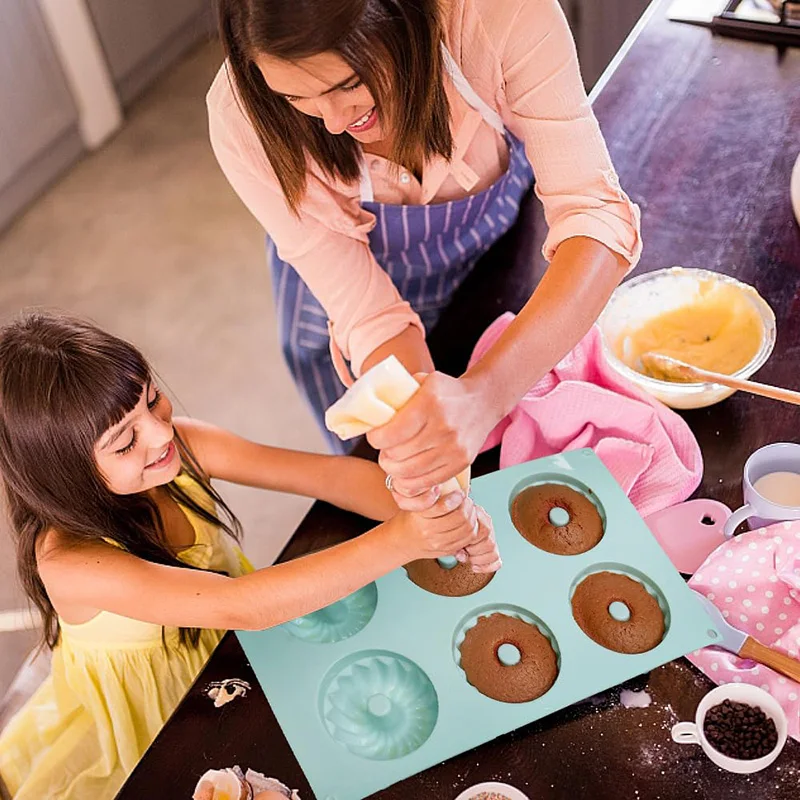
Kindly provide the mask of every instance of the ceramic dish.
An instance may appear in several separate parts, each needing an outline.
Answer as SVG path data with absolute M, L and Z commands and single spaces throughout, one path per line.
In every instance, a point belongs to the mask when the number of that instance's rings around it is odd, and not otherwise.
M 787 740 L 787 718 L 782 708 L 773 696 L 758 687 L 742 683 L 732 684 L 720 686 L 708 693 L 699 704 L 694 722 L 679 722 L 672 729 L 672 737 L 675 742 L 681 744 L 699 744 L 704 752 L 713 763 L 730 772 L 741 774 L 751 774 L 764 769 L 775 761 L 782 750 Z M 710 709 L 726 700 L 748 704 L 761 709 L 775 724 L 778 735 L 777 744 L 771 752 L 760 758 L 747 760 L 729 757 L 716 750 L 706 737 L 704 731 L 705 716 Z
M 530 800 L 521 791 L 505 783 L 493 782 L 485 782 L 471 787 L 459 794 L 456 800 L 474 800 L 482 794 L 490 795 L 494 793 L 510 800 Z

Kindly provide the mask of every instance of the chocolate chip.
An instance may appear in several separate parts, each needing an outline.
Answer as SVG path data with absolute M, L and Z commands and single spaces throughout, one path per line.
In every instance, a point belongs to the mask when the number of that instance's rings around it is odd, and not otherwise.
M 726 700 L 711 708 L 706 714 L 703 727 L 706 737 L 713 747 L 728 757 L 747 760 L 763 757 L 773 751 L 778 741 L 777 731 L 774 721 L 766 715 L 762 709 L 743 703 Z

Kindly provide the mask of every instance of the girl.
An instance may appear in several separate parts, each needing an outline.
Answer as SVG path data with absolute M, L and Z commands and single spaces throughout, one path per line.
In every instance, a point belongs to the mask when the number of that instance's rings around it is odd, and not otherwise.
M 489 566 L 481 560 L 480 535 L 485 541 L 485 559 L 493 560 L 491 538 L 470 500 L 454 493 L 422 513 L 398 512 L 377 465 L 361 460 L 290 452 L 255 444 L 211 425 L 172 417 L 172 405 L 160 392 L 144 358 L 135 347 L 78 319 L 35 313 L 7 327 L 0 336 L 0 468 L 14 535 L 23 587 L 42 615 L 45 643 L 53 649 L 52 674 L 0 737 L 0 774 L 17 800 L 100 800 L 113 797 L 199 671 L 226 629 L 263 629 L 304 615 L 339 599 L 410 560 L 453 553 L 469 543 L 476 568 Z M 359 538 L 289 563 L 253 571 L 238 547 L 239 523 L 209 482 L 214 478 L 317 497 L 384 523 Z
M 410 495 L 450 479 L 473 461 L 488 434 L 530 388 L 574 347 L 595 321 L 617 284 L 637 260 L 641 249 L 638 209 L 622 190 L 583 87 L 573 40 L 557 0 L 220 0 L 220 30 L 227 57 L 208 94 L 211 144 L 230 183 L 267 231 L 284 351 L 291 370 L 319 419 L 349 379 L 345 359 L 356 376 L 392 353 L 413 373 L 430 373 L 420 391 L 389 424 L 369 435 L 396 490 Z M 435 372 L 425 338 L 478 259 L 516 222 L 520 202 L 534 182 L 550 228 L 543 250 L 550 269 L 514 322 L 476 366 L 457 379 Z

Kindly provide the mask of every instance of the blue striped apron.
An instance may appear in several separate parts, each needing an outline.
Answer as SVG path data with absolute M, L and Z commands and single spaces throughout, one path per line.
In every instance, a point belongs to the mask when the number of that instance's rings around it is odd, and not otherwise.
M 444 62 L 454 84 L 469 105 L 480 113 L 485 121 L 505 136 L 510 154 L 507 171 L 491 186 L 479 193 L 459 200 L 429 205 L 394 205 L 375 202 L 368 168 L 362 163 L 361 188 L 361 206 L 376 216 L 376 225 L 369 234 L 370 248 L 379 265 L 387 272 L 403 299 L 407 300 L 420 317 L 427 333 L 431 331 L 456 290 L 470 272 L 479 258 L 513 225 L 518 215 L 520 201 L 533 183 L 533 174 L 521 141 L 506 130 L 498 113 L 487 105 L 472 88 L 448 51 L 443 47 Z M 333 452 L 346 452 L 350 447 L 324 428 L 324 413 L 346 390 L 335 371 L 330 351 L 326 312 L 291 265 L 281 260 L 272 241 L 267 239 L 283 354 L 295 381 L 309 405 Z

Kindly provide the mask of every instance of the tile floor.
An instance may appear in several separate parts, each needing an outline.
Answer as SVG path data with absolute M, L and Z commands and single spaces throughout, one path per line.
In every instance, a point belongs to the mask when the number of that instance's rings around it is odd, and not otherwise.
M 125 127 L 105 148 L 83 160 L 0 237 L 0 322 L 29 306 L 60 307 L 86 316 L 141 346 L 187 414 L 219 424 L 257 440 L 299 449 L 323 450 L 323 441 L 295 389 L 279 354 L 263 232 L 226 183 L 207 141 L 204 95 L 221 60 L 216 44 L 207 44 L 194 51 L 154 87 L 130 112 Z M 309 506 L 308 501 L 223 485 L 222 492 L 245 525 L 247 553 L 258 566 L 271 563 Z M 0 612 L 21 607 L 24 602 L 14 577 L 13 551 L 7 527 L 0 521 Z M 0 633 L 0 693 L 1 697 L 35 638 L 33 633 Z

